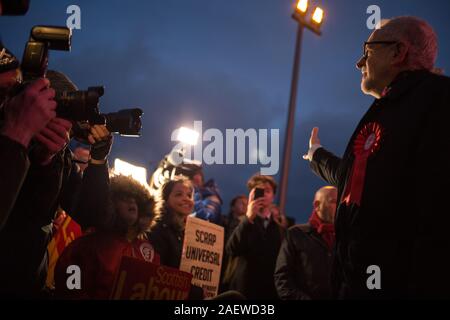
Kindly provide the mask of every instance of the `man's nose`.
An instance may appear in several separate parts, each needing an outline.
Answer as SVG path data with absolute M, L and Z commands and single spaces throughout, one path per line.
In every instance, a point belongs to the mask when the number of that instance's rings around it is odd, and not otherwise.
M 361 70 L 364 65 L 365 65 L 366 59 L 364 56 L 362 57 L 361 57 L 359 61 L 356 64 L 357 69 Z

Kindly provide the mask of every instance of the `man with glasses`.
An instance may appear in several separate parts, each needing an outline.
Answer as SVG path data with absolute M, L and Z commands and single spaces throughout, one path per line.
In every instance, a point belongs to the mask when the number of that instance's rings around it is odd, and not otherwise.
M 450 297 L 450 260 L 446 257 L 450 249 L 450 240 L 447 235 L 447 227 L 450 223 L 450 213 L 444 201 L 447 195 L 446 185 L 450 179 L 449 170 L 442 165 L 450 154 L 450 136 L 447 130 L 450 105 L 450 79 L 433 73 L 438 49 L 436 33 L 424 20 L 413 17 L 401 17 L 381 22 L 381 28 L 373 32 L 364 46 L 363 56 L 356 64 L 362 75 L 361 90 L 376 99 L 358 125 L 342 158 L 337 157 L 322 147 L 318 135 L 318 128 L 313 129 L 308 154 L 304 156 L 315 173 L 339 190 L 336 218 L 336 256 L 333 269 L 334 296 L 345 299 L 366 298 L 417 298 Z

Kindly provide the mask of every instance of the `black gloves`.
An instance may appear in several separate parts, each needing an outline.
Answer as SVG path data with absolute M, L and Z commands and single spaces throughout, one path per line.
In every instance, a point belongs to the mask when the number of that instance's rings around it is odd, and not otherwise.
M 112 135 L 110 135 L 108 139 L 97 142 L 91 146 L 91 150 L 90 153 L 92 159 L 101 161 L 102 160 L 106 160 L 111 150 L 113 139 Z

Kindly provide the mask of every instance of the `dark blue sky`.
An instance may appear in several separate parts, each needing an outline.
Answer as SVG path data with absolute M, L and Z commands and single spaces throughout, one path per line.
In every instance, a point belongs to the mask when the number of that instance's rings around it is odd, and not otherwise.
M 72 49 L 71 53 L 51 52 L 50 68 L 64 72 L 82 89 L 95 85 L 106 85 L 106 93 L 102 101 L 102 112 L 138 106 L 145 110 L 143 134 L 141 139 L 117 138 L 112 155 L 151 169 L 175 144 L 170 141 L 170 132 L 181 126 L 192 126 L 194 120 L 203 120 L 203 128 L 243 128 L 280 129 L 280 153 L 282 149 L 287 112 L 297 23 L 291 17 L 294 1 L 288 0 L 177 0 L 123 1 L 113 0 L 69 1 L 31 0 L 31 9 L 26 17 L 0 17 L 0 30 L 3 42 L 20 58 L 31 27 L 38 24 L 65 25 L 67 17 L 66 8 L 73 3 L 81 7 L 81 30 L 74 30 Z M 321 38 L 307 31 L 304 36 L 292 165 L 290 170 L 287 214 L 295 217 L 298 222 L 305 222 L 310 214 L 313 194 L 323 183 L 309 171 L 308 164 L 300 158 L 307 148 L 310 131 L 313 126 L 320 126 L 322 143 L 337 154 L 341 155 L 354 128 L 373 100 L 360 92 L 360 74 L 354 66 L 361 54 L 362 44 L 371 32 L 366 28 L 367 6 L 374 4 L 380 6 L 383 18 L 405 15 L 415 15 L 423 18 L 432 24 L 440 39 L 440 51 L 437 66 L 450 70 L 450 18 L 450 2 L 446 0 L 333 0 L 319 0 L 327 14 Z M 224 210 L 228 210 L 228 203 L 235 194 L 246 193 L 245 183 L 250 176 L 259 170 L 259 166 L 235 166 L 206 166 L 205 173 L 207 178 L 215 178 L 221 188 L 225 202 Z

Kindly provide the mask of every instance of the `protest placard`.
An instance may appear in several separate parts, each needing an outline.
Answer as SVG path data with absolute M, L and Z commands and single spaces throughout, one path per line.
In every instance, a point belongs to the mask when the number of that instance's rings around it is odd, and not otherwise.
M 188 217 L 186 225 L 185 232 L 182 255 L 180 266 L 180 270 L 191 273 L 193 277 L 192 283 L 202 288 L 206 298 L 210 298 L 216 296 L 218 292 L 224 243 L 224 231 L 223 227 L 211 223 L 194 217 Z
M 187 300 L 191 285 L 192 275 L 173 268 L 155 264 L 134 258 L 123 256 L 111 295 L 112 300 Z

